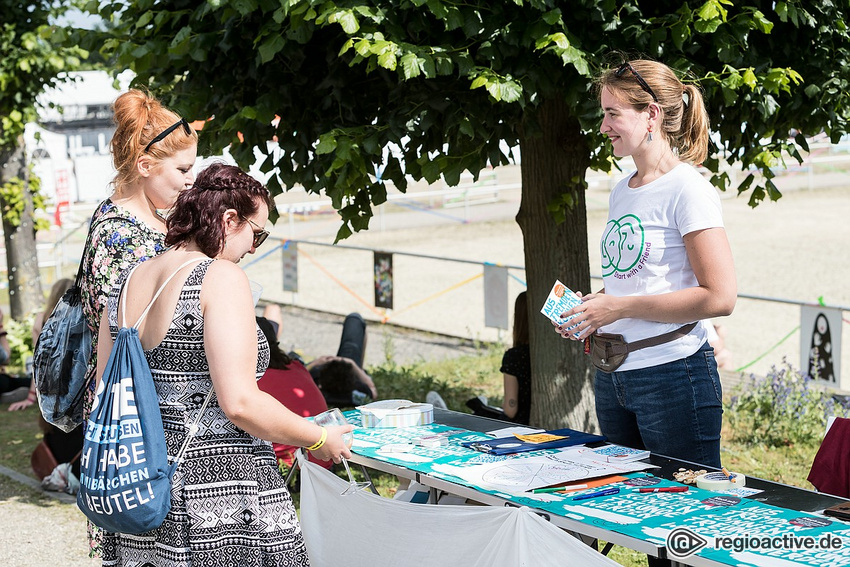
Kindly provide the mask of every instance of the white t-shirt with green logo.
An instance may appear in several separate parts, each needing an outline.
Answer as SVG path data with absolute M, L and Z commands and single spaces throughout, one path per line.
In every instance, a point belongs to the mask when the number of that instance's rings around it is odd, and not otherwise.
M 630 188 L 627 183 L 633 174 L 620 181 L 612 190 L 609 200 L 609 217 L 601 239 L 602 270 L 605 293 L 615 296 L 638 296 L 663 294 L 699 285 L 686 254 L 683 236 L 694 231 L 723 226 L 721 204 L 717 191 L 694 167 L 683 163 L 654 181 L 637 188 Z M 688 336 L 657 346 L 631 352 L 618 371 L 650 367 L 690 356 L 707 340 L 706 323 L 700 322 Z M 602 327 L 598 332 L 621 334 L 629 342 L 660 335 L 678 328 L 682 325 L 627 318 Z

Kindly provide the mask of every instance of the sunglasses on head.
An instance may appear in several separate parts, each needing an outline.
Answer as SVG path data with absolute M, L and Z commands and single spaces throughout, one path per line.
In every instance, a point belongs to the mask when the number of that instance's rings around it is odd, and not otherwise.
M 180 120 L 167 128 L 162 132 L 153 138 L 146 146 L 144 150 L 144 154 L 148 152 L 152 145 L 164 139 L 172 132 L 179 127 L 182 126 L 184 131 L 187 136 L 191 136 L 192 130 L 190 125 L 185 118 L 181 118 Z
M 269 231 L 265 230 L 254 222 L 247 218 L 240 215 L 240 219 L 241 218 L 252 225 L 254 227 L 258 229 L 258 231 L 253 231 L 253 242 L 252 246 L 257 249 L 270 235 Z
M 637 71 L 633 68 L 629 62 L 623 62 L 613 74 L 619 79 L 626 71 L 630 71 L 642 89 L 650 95 L 657 104 L 658 98 L 648 84 Z

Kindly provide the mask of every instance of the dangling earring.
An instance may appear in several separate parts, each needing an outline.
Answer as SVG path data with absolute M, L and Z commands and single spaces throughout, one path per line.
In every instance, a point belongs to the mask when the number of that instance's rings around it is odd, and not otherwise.
M 653 138 L 652 133 L 652 127 L 650 126 L 648 126 L 648 136 L 647 140 L 648 142 L 652 142 Z

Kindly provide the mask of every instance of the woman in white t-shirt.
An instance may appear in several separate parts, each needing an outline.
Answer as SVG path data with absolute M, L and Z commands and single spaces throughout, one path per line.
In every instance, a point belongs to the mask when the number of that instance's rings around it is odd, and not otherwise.
M 694 168 L 708 156 L 708 117 L 700 91 L 693 85 L 684 85 L 666 64 L 637 59 L 603 73 L 597 81 L 604 116 L 600 131 L 609 137 L 616 157 L 632 156 L 637 170 L 618 183 L 610 194 L 608 221 L 601 240 L 603 291 L 583 296 L 581 305 L 563 315 L 578 315 L 567 324 L 557 327 L 562 336 L 581 341 L 597 332 L 622 335 L 628 344 L 682 330 L 678 336 L 663 343 L 630 352 L 619 367 L 609 372 L 597 370 L 595 385 L 597 415 L 602 431 L 610 441 L 709 466 L 720 467 L 721 387 L 713 351 L 708 342 L 706 319 L 730 314 L 736 302 L 736 281 L 731 251 L 723 225 L 720 201 L 715 188 Z M 566 331 L 577 322 L 578 330 Z

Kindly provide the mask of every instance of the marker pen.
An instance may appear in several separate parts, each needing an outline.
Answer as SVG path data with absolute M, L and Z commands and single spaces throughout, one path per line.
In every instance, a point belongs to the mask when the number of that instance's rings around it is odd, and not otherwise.
M 575 501 L 593 498 L 603 496 L 617 494 L 620 492 L 620 488 L 610 488 L 608 489 L 592 493 L 580 495 L 572 498 Z
M 583 484 L 579 485 L 572 485 L 564 486 L 548 487 L 533 489 L 532 493 L 536 494 L 545 493 L 551 493 L 560 491 L 575 490 L 583 489 L 587 488 L 587 484 Z
M 672 493 L 683 492 L 687 492 L 690 488 L 687 486 L 669 486 L 667 487 L 643 487 L 638 490 L 639 493 L 646 493 L 667 492 Z

